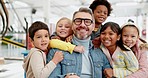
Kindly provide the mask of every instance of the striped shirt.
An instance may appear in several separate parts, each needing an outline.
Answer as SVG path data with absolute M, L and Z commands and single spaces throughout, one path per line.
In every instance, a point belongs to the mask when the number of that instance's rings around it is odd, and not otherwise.
M 139 64 L 137 59 L 132 51 L 125 51 L 121 50 L 118 46 L 112 56 L 110 54 L 108 50 L 107 51 L 107 47 L 106 49 L 102 44 L 101 48 L 107 57 L 110 62 L 111 66 L 112 64 L 114 76 L 118 78 L 124 78 L 130 74 L 131 74 L 139 69 Z

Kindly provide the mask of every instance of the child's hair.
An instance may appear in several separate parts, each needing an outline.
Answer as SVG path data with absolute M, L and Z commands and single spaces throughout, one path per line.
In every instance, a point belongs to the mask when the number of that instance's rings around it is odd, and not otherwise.
M 148 43 L 146 41 L 141 38 L 138 39 L 144 43 Z
M 102 5 L 106 6 L 108 11 L 108 16 L 109 16 L 112 10 L 111 5 L 107 0 L 94 0 L 90 6 L 89 7 L 92 11 L 93 13 L 94 11 L 95 10 L 97 6 Z
M 136 27 L 137 26 L 131 23 L 128 23 L 122 27 L 121 32 L 122 33 L 124 28 L 127 27 L 132 27 L 136 28 L 136 29 L 138 33 L 138 37 L 139 35 L 139 29 Z
M 72 26 L 72 22 L 69 18 L 65 17 L 62 17 L 61 20 L 60 18 L 56 24 L 56 28 L 57 30 L 58 23 L 63 20 L 67 20 L 70 25 Z M 73 32 L 70 34 L 71 35 Z
M 49 34 L 49 31 L 48 26 L 44 23 L 40 21 L 37 21 L 33 23 L 29 28 L 29 37 L 33 40 L 35 32 L 39 30 L 42 30 L 43 29 L 48 31 Z
M 116 33 L 118 34 L 116 35 L 120 35 L 121 33 L 121 29 L 119 25 L 117 23 L 113 22 L 108 22 L 104 24 L 101 29 L 100 32 L 101 33 L 107 29 L 109 26 L 113 32 Z M 121 49 L 125 51 L 130 51 L 128 49 L 124 47 L 124 45 L 119 42 L 121 41 L 117 41 L 117 43 L 116 43 Z
M 69 22 L 67 23 L 72 24 L 72 22 L 69 18 L 65 17 L 62 17 L 61 19 L 60 18 L 56 24 L 56 28 L 58 24 L 61 20 L 69 20 L 67 21 Z

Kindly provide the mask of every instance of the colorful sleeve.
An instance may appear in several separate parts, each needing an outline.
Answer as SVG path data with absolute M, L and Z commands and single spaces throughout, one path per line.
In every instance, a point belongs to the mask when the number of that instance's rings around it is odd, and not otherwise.
M 47 78 L 52 72 L 56 67 L 56 65 L 54 63 L 50 62 L 45 65 L 44 66 L 44 61 L 47 61 L 42 59 L 44 59 L 44 55 L 45 57 L 46 55 L 38 51 L 37 51 L 33 53 L 30 59 L 30 66 L 32 67 L 32 71 L 35 77 L 36 78 Z
M 139 55 L 138 53 L 139 59 L 138 58 L 139 64 L 139 70 L 133 73 L 126 77 L 127 78 L 148 78 L 148 61 L 147 52 L 144 52 L 140 51 Z M 146 61 L 146 59 L 147 59 L 147 60 Z
M 121 68 L 120 66 L 118 67 L 119 66 L 114 66 L 114 70 L 113 70 L 116 77 L 123 78 L 126 76 L 128 76 L 128 75 L 133 73 L 137 71 L 139 68 L 138 60 L 137 59 L 132 51 L 123 52 L 125 51 L 121 52 L 121 54 L 122 55 L 118 56 L 119 61 L 117 62 L 119 62 L 118 65 L 120 62 Z
M 66 51 L 70 51 L 68 52 L 72 53 L 76 45 L 71 44 L 70 42 L 66 42 L 56 39 L 51 39 L 50 42 L 50 44 L 49 44 L 51 48 L 56 48 Z

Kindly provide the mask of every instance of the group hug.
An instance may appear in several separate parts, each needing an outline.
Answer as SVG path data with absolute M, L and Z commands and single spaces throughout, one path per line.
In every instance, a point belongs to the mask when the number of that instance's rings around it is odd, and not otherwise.
M 56 28 L 54 34 L 49 34 L 49 30 L 47 24 L 41 21 L 36 21 L 32 23 L 28 30 L 29 37 L 34 47 L 30 49 L 30 51 L 24 61 L 23 67 L 25 71 L 26 78 L 148 78 L 148 46 L 147 42 L 140 37 L 140 32 L 137 25 L 132 21 L 128 21 L 121 26 L 116 22 L 109 21 L 105 23 L 105 21 L 110 14 L 112 10 L 111 5 L 107 0 L 95 0 L 90 4 L 89 8 L 84 7 L 80 7 L 78 10 L 73 13 L 72 19 L 65 17 L 61 18 L 56 24 Z

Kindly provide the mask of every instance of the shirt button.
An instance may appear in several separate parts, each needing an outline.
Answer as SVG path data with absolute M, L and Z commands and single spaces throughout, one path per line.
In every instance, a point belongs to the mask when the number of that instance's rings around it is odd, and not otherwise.
M 67 65 L 70 65 L 68 62 Z

